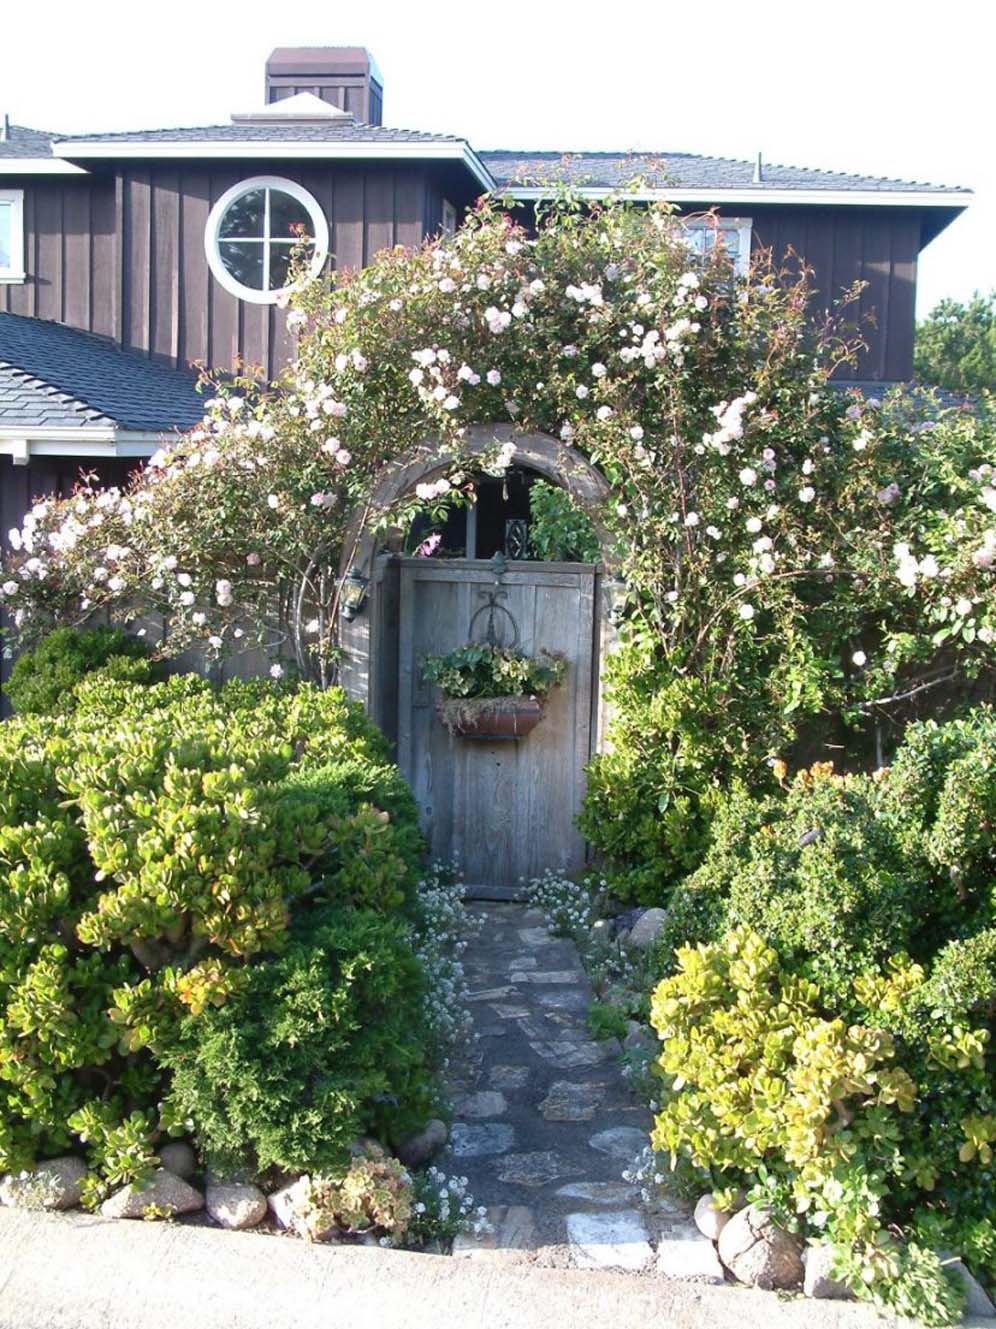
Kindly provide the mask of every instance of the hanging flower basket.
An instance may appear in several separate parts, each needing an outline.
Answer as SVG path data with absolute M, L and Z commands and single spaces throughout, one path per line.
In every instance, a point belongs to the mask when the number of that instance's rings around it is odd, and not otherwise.
M 529 734 L 543 716 L 543 703 L 534 696 L 451 698 L 440 696 L 436 703 L 436 713 L 442 724 L 452 733 L 468 739 L 482 739 L 492 741 L 516 740 Z
M 514 649 L 472 642 L 446 655 L 428 657 L 421 663 L 424 679 L 439 686 L 435 713 L 451 734 L 490 741 L 515 740 L 525 737 L 542 718 L 546 694 L 562 681 L 566 667 L 563 657 L 544 651 L 534 658 Z

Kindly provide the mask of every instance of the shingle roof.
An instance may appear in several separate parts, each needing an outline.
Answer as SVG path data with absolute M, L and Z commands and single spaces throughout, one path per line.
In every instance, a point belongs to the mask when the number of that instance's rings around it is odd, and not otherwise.
M 0 139 L 0 158 L 23 158 L 46 157 L 51 156 L 51 143 L 60 136 L 48 132 L 10 124 L 8 137 Z
M 554 181 L 596 188 L 623 188 L 640 179 L 650 188 L 668 187 L 714 189 L 817 189 L 904 192 L 948 192 L 953 187 L 763 163 L 761 182 L 754 180 L 755 162 L 671 152 L 571 152 L 491 150 L 477 153 L 501 187 L 549 184 Z
M 197 375 L 190 370 L 173 368 L 151 361 L 139 352 L 121 349 L 112 340 L 49 321 L 0 312 L 0 427 L 63 427 L 101 425 L 145 432 L 156 432 L 190 428 L 203 416 L 203 401 L 195 389 Z
M 58 141 L 64 150 L 79 142 L 136 144 L 203 142 L 233 143 L 272 142 L 305 143 L 363 142 L 378 143 L 464 143 L 459 136 L 443 135 L 357 123 L 350 120 L 294 123 L 235 123 L 196 127 L 183 127 L 67 136 Z

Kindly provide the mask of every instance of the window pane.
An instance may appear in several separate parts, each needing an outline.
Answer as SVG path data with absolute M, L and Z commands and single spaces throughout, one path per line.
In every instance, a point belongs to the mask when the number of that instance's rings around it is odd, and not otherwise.
M 270 248 L 270 290 L 280 290 L 290 284 L 289 272 L 294 245 L 286 243 L 271 243 Z
M 219 238 L 263 238 L 264 232 L 265 190 L 260 189 L 249 191 L 235 199 L 226 210 L 221 220 L 218 232 Z
M 257 242 L 220 241 L 218 248 L 223 265 L 230 275 L 239 283 L 252 289 L 263 290 L 263 271 L 264 243 Z
M 12 261 L 12 242 L 13 206 L 8 202 L 1 202 L 0 207 L 0 269 L 9 269 Z
M 270 236 L 279 239 L 298 239 L 299 228 L 303 228 L 306 235 L 313 236 L 314 229 L 306 207 L 288 194 L 277 190 L 270 190 Z

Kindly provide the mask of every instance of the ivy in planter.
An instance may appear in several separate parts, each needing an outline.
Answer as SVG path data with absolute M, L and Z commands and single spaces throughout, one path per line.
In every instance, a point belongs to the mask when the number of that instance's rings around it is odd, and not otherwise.
M 485 643 L 471 642 L 446 654 L 425 657 L 422 662 L 423 678 L 439 687 L 441 695 L 436 711 L 450 732 L 470 734 L 480 727 L 499 737 L 494 722 L 505 716 L 511 716 L 511 736 L 519 736 L 533 727 L 540 717 L 542 703 L 551 690 L 563 681 L 567 664 L 562 656 L 544 650 L 533 658 L 516 649 Z M 527 715 L 523 705 L 531 702 Z

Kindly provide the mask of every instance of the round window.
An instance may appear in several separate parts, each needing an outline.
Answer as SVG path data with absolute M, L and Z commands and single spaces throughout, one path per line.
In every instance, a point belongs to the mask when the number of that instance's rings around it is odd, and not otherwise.
M 317 275 L 327 257 L 329 241 L 328 224 L 317 201 L 296 183 L 276 177 L 262 177 L 244 181 L 225 192 L 210 210 L 205 236 L 205 247 L 210 268 L 223 287 L 240 298 L 256 303 L 273 303 L 281 292 L 291 289 L 290 270 L 294 249 L 304 241 L 311 247 L 310 274 Z

